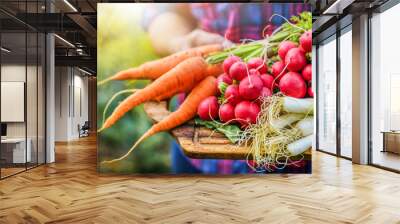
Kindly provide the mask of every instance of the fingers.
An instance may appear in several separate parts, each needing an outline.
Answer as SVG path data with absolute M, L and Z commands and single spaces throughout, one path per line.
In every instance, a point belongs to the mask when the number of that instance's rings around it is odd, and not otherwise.
M 211 33 L 200 29 L 196 29 L 191 32 L 190 33 L 179 38 L 175 38 L 170 47 L 170 51 L 172 52 L 176 52 L 200 46 L 214 44 L 222 44 L 224 48 L 229 48 L 234 46 L 234 43 L 226 39 L 222 36 L 218 34 L 214 33 Z
M 212 44 L 222 44 L 224 49 L 232 47 L 235 45 L 234 43 L 220 35 L 215 33 L 211 33 L 203 30 L 197 29 L 193 31 L 188 35 L 189 37 L 190 46 L 193 47 Z
M 225 40 L 225 38 L 218 34 L 207 32 L 203 30 L 197 29 L 196 29 L 189 34 L 189 40 L 191 43 L 192 47 L 211 44 L 222 44 Z

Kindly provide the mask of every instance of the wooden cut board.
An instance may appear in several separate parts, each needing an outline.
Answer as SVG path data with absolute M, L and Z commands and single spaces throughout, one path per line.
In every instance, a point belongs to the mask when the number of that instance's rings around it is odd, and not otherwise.
M 195 125 L 194 121 L 190 121 L 185 124 L 172 130 L 171 133 L 177 140 L 186 155 L 191 158 L 208 159 L 247 159 L 249 149 L 246 147 L 234 145 L 222 134 L 204 127 Z M 167 110 L 167 104 L 164 100 L 163 102 L 148 102 L 144 104 L 144 108 L 149 117 L 155 122 L 161 121 L 164 117 L 168 116 L 171 112 Z M 305 154 L 306 159 L 311 159 L 311 150 L 308 150 Z

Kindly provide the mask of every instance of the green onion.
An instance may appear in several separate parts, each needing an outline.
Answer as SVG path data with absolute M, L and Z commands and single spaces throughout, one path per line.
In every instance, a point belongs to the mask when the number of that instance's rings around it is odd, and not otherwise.
M 268 58 L 272 58 L 277 52 L 276 48 L 279 44 L 281 42 L 285 40 L 290 40 L 296 42 L 298 42 L 301 35 L 305 30 L 311 29 L 312 23 L 312 16 L 310 12 L 304 12 L 297 16 L 291 17 L 291 21 L 295 23 L 295 25 L 291 24 L 287 22 L 278 27 L 272 36 L 266 37 L 265 39 L 242 44 L 228 49 L 222 52 L 210 55 L 206 60 L 208 64 L 215 64 L 223 62 L 225 59 L 231 55 L 234 55 L 240 57 L 246 61 L 253 57 L 262 57 L 263 52 L 267 52 Z
M 287 148 L 291 155 L 294 156 L 298 155 L 304 152 L 312 146 L 312 139 L 313 135 L 308 135 L 310 136 L 305 137 L 291 143 L 287 146 Z

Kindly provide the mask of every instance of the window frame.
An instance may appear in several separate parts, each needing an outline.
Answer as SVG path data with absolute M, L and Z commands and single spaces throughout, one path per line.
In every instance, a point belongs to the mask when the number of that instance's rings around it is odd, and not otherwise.
M 341 124 L 340 111 L 341 113 L 340 106 L 341 102 L 340 91 L 341 73 L 340 56 L 340 37 L 348 32 L 352 32 L 352 21 L 341 27 L 336 26 L 336 32 L 332 33 L 333 34 L 327 36 L 322 39 L 319 39 L 316 45 L 316 78 L 316 91 L 315 89 L 316 95 L 316 114 L 315 112 L 316 120 L 316 150 L 324 153 L 346 159 L 351 161 L 353 158 L 342 155 L 341 148 Z M 320 148 L 319 137 L 319 114 L 320 110 L 318 102 L 319 102 L 319 59 L 318 59 L 320 55 L 318 50 L 321 44 L 322 43 L 331 41 L 336 41 L 336 76 L 336 120 L 336 152 L 334 153 L 328 151 Z M 343 18 L 346 20 L 347 18 Z M 333 38 L 331 37 L 336 36 Z
M 381 14 L 395 6 L 400 4 L 398 0 L 388 0 L 383 4 L 376 8 L 367 12 L 368 16 L 368 29 L 367 34 L 368 44 L 367 42 L 368 47 L 367 62 L 368 66 L 367 71 L 368 87 L 367 85 L 368 95 L 368 113 L 367 111 L 368 123 L 368 165 L 379 168 L 385 170 L 397 173 L 400 173 L 400 170 L 374 163 L 373 158 L 374 149 L 373 144 L 372 115 L 373 117 L 372 108 L 372 96 L 373 92 L 372 83 L 372 69 L 373 71 L 372 62 L 372 39 L 373 41 L 372 34 L 372 22 L 373 14 Z
M 25 148 L 25 165 L 23 169 L 8 175 L 4 176 L 2 172 L 2 168 L 0 165 L 0 180 L 2 180 L 38 167 L 47 163 L 47 89 L 47 33 L 37 29 L 22 21 L 15 17 L 10 13 L 0 8 L 2 12 L 9 16 L 16 21 L 22 23 L 23 29 L 15 31 L 25 35 L 25 77 L 24 110 Z M 36 123 L 36 136 L 32 137 L 37 139 L 36 152 L 36 162 L 28 165 L 27 159 L 28 135 L 27 97 L 28 67 L 28 33 L 36 35 L 36 60 L 34 63 L 36 67 L 35 76 L 36 74 Z M 43 152 L 42 156 L 43 161 L 39 163 L 39 141 L 38 143 L 39 135 L 39 100 L 38 96 L 39 90 L 39 83 L 38 79 L 39 71 L 38 66 L 43 66 L 41 71 L 43 86 L 44 90 L 42 94 L 43 97 L 42 102 L 43 116 L 41 121 L 44 125 L 43 129 L 43 143 L 41 151 Z M 1 70 L 3 59 L 0 52 L 0 83 L 1 81 Z M 0 46 L 3 33 L 11 33 L 0 29 Z M 44 63 L 42 64 L 39 63 L 39 52 L 44 53 L 41 56 Z M 36 11 L 39 12 L 38 4 L 40 0 L 36 0 L 32 2 L 36 4 Z M 39 36 L 43 36 L 40 40 L 42 45 L 43 50 L 39 48 Z M 27 1 L 23 1 L 25 4 L 25 17 L 27 14 Z M 0 143 L 0 159 L 1 157 L 1 145 Z M 46 11 L 47 13 L 47 6 Z M 1 111 L 1 104 L 0 109 Z

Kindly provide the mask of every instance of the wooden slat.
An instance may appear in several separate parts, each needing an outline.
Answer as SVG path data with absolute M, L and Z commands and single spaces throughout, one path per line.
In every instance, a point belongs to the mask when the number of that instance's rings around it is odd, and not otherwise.
M 171 132 L 181 146 L 185 155 L 192 158 L 207 159 L 233 159 L 238 160 L 247 158 L 249 153 L 249 148 L 232 144 L 223 134 L 204 127 L 199 127 L 194 124 L 194 120 L 187 123 L 174 129 Z M 158 122 L 171 113 L 167 109 L 167 102 L 148 102 L 144 104 L 144 108 L 149 117 L 155 122 Z M 304 154 L 306 160 L 311 160 L 311 150 L 307 150 Z

